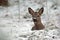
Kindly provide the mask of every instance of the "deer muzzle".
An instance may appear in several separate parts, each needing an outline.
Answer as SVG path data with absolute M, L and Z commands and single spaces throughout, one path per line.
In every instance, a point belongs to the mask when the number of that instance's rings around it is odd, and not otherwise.
M 33 19 L 34 22 L 37 22 L 37 19 Z

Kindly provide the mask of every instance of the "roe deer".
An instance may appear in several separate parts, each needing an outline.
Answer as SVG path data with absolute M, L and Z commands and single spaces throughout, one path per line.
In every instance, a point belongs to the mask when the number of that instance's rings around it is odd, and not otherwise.
M 34 12 L 29 6 L 28 10 L 29 12 L 32 16 L 33 21 L 35 25 L 34 26 L 32 29 L 33 30 L 41 30 L 45 28 L 41 21 L 41 18 L 40 17 L 44 10 L 43 6 L 38 12 Z

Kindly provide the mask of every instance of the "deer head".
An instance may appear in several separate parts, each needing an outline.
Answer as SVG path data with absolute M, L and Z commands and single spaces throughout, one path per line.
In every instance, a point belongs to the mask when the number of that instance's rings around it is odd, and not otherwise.
M 34 12 L 29 6 L 28 10 L 29 12 L 32 16 L 33 21 L 35 25 L 34 26 L 32 29 L 33 30 L 39 30 L 44 29 L 44 27 L 41 21 L 41 18 L 40 18 L 44 10 L 43 6 L 38 12 Z

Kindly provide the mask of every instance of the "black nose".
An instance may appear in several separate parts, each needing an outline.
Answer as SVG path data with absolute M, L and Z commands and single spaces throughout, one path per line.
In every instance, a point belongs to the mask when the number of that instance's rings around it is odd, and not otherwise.
M 35 19 L 32 20 L 35 22 L 37 22 L 37 20 Z

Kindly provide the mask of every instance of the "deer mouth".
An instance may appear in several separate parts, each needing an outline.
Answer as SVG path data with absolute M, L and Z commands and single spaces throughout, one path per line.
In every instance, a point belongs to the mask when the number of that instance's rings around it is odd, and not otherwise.
M 32 20 L 35 22 L 37 22 L 37 20 L 35 19 Z

